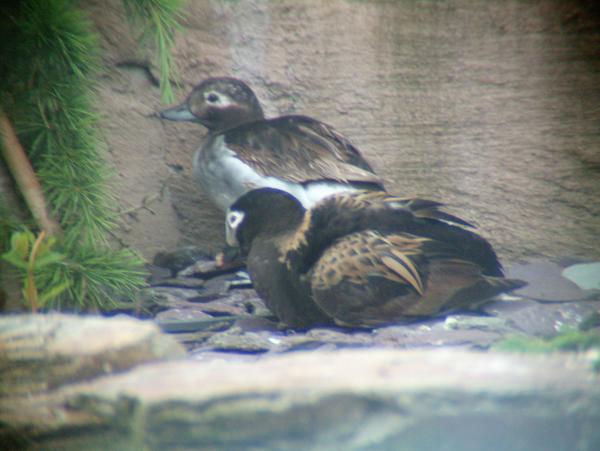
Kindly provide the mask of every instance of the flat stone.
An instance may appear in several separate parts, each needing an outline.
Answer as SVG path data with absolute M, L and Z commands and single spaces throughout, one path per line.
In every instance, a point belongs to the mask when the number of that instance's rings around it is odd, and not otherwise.
M 152 285 L 156 287 L 171 287 L 190 288 L 194 289 L 203 287 L 206 282 L 202 279 L 190 277 L 178 277 L 176 278 L 166 278 L 154 281 Z
M 511 296 L 484 304 L 478 314 L 456 314 L 445 318 L 433 318 L 411 323 L 387 326 L 370 331 L 339 328 L 321 328 L 302 332 L 294 331 L 281 332 L 275 319 L 252 289 L 233 289 L 215 297 L 206 298 L 202 295 L 183 299 L 171 295 L 169 289 L 163 288 L 162 296 L 172 301 L 162 303 L 176 306 L 168 311 L 170 320 L 186 321 L 193 312 L 199 319 L 211 317 L 223 318 L 223 322 L 213 329 L 207 329 L 202 323 L 195 329 L 193 324 L 185 332 L 193 333 L 213 330 L 222 334 L 220 338 L 210 342 L 204 333 L 197 335 L 198 342 L 194 343 L 194 335 L 181 336 L 189 349 L 195 352 L 217 350 L 213 345 L 218 344 L 218 350 L 248 352 L 255 352 L 246 348 L 248 342 L 255 343 L 255 337 L 244 337 L 245 332 L 258 332 L 265 336 L 256 352 L 283 352 L 322 348 L 337 349 L 345 347 L 401 347 L 406 348 L 447 346 L 486 349 L 507 335 L 514 334 L 547 337 L 559 334 L 564 327 L 578 328 L 581 322 L 599 307 L 600 303 L 594 301 L 542 302 Z M 235 325 L 233 336 L 228 337 L 228 325 Z M 170 324 L 164 330 L 171 332 L 183 332 L 171 328 Z
M 215 298 L 209 298 L 207 300 L 201 296 L 190 299 L 197 307 L 210 314 L 225 314 L 246 316 L 250 315 L 259 316 L 272 316 L 271 312 L 266 308 L 263 301 L 259 298 L 254 290 L 246 289 L 235 289 Z
M 178 321 L 185 321 L 203 319 L 212 319 L 213 317 L 207 314 L 201 310 L 193 308 L 172 308 L 158 313 L 154 319 L 158 324 L 171 322 Z
M 479 318 L 460 315 L 455 315 L 444 319 L 440 318 L 407 325 L 396 325 L 374 330 L 375 342 L 382 346 L 391 347 L 415 348 L 428 347 L 439 347 L 446 346 L 485 349 L 503 338 L 508 333 L 512 333 L 507 328 L 505 323 L 496 321 L 492 318 L 481 317 Z
M 484 312 L 505 320 L 507 324 L 521 334 L 540 337 L 549 337 L 554 336 L 568 328 L 575 329 L 579 327 L 583 320 L 600 308 L 599 301 L 553 302 L 544 303 L 526 299 L 515 301 L 498 301 L 490 303 L 483 307 Z
M 206 347 L 216 351 L 221 351 L 245 353 L 262 353 L 270 350 L 272 346 L 269 340 L 269 333 L 247 332 L 243 333 L 241 329 L 237 328 L 232 328 L 225 332 L 215 334 L 207 340 Z
M 173 275 L 187 267 L 199 261 L 211 261 L 213 260 L 211 255 L 203 249 L 195 246 L 186 246 L 173 251 L 163 252 L 158 252 L 154 257 L 153 264 L 157 266 L 169 269 Z
M 164 310 L 173 309 L 185 309 L 194 305 L 189 301 L 198 296 L 198 290 L 168 287 L 151 287 L 140 290 L 137 297 L 137 306 L 138 310 L 151 313 L 155 315 Z
M 179 358 L 185 355 L 185 351 L 172 337 L 162 334 L 157 326 L 151 321 L 142 321 L 124 316 L 108 318 L 97 316 L 85 316 L 61 314 L 37 314 L 33 315 L 14 315 L 0 317 L 0 372 L 2 376 L 0 387 L 0 396 L 34 393 L 105 374 L 124 371 L 139 364 L 164 359 Z
M 562 275 L 578 285 L 581 288 L 585 290 L 600 290 L 600 262 L 595 262 L 593 263 L 586 263 L 576 264 L 568 267 L 563 270 Z
M 505 333 L 514 331 L 513 330 L 504 318 L 475 315 L 452 315 L 445 318 L 444 323 L 444 329 L 449 330 L 475 330 L 501 332 Z
M 516 296 L 524 297 L 532 299 L 550 302 L 555 301 L 561 302 L 583 300 L 589 298 L 590 294 L 585 292 L 576 284 L 562 275 L 563 268 L 556 263 L 544 261 L 535 261 L 530 263 L 520 264 L 516 264 L 510 267 L 507 272 L 507 277 L 519 279 L 526 281 L 528 285 L 512 292 Z
M 230 360 L 212 356 L 206 360 L 165 362 L 138 367 L 129 372 L 63 388 L 49 394 L 22 398 L 0 404 L 0 421 L 10 427 L 3 438 L 8 441 L 23 433 L 41 449 L 79 450 L 84 443 L 87 449 L 282 449 L 290 450 L 371 449 L 443 449 L 447 451 L 504 450 L 533 451 L 600 450 L 600 377 L 590 369 L 590 362 L 585 355 L 523 355 L 470 352 L 446 349 L 409 351 L 368 349 L 357 350 L 297 352 L 279 356 Z
M 302 350 L 357 348 L 358 347 L 399 347 L 406 348 L 452 346 L 486 349 L 507 335 L 521 333 L 520 329 L 513 327 L 503 318 L 469 315 L 454 315 L 444 319 L 439 318 L 410 324 L 389 326 L 370 330 L 335 328 L 317 328 L 306 331 L 282 331 L 276 328 L 276 324 L 266 319 L 256 319 L 254 324 L 251 317 L 238 320 L 235 328 L 223 331 L 203 343 L 195 352 L 203 351 L 254 352 L 247 348 L 247 342 L 256 344 L 256 339 L 260 336 L 260 346 L 256 347 L 255 352 L 272 352 L 277 353 Z

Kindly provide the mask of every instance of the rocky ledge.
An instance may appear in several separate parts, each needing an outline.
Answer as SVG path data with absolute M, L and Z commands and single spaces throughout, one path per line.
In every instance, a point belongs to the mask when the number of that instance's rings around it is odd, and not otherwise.
M 160 326 L 188 348 L 191 355 L 206 359 L 215 353 L 268 354 L 302 350 L 333 349 L 356 347 L 412 348 L 453 346 L 468 349 L 487 349 L 508 336 L 548 338 L 569 330 L 598 328 L 600 324 L 600 263 L 583 263 L 569 259 L 559 263 L 540 261 L 516 265 L 509 269 L 509 276 L 528 281 L 528 286 L 512 294 L 493 300 L 474 312 L 464 312 L 446 317 L 368 330 L 352 330 L 340 328 L 318 328 L 306 331 L 282 330 L 253 290 L 242 272 L 216 266 L 213 259 L 202 255 L 200 251 L 190 248 L 166 256 L 161 254 L 159 262 L 169 268 L 161 276 L 158 272 L 152 287 L 143 293 L 140 308 L 150 314 Z M 190 266 L 191 258 L 197 261 Z
M 49 314 L 0 316 L 0 444 L 2 449 L 145 449 L 317 449 L 556 450 L 600 450 L 599 307 L 595 267 L 583 265 L 583 274 L 567 266 L 540 264 L 517 266 L 514 276 L 530 278 L 528 290 L 489 303 L 481 310 L 416 323 L 365 330 L 323 328 L 306 331 L 282 331 L 240 273 L 215 267 L 209 258 L 190 268 L 156 277 L 152 287 L 144 292 L 134 313 L 147 319 L 136 319 L 129 315 L 108 317 Z M 563 340 L 557 349 L 576 349 L 577 353 L 517 354 L 498 351 L 509 336 L 532 341 L 539 347 L 566 331 L 582 335 L 585 342 Z
M 56 336 L 50 335 L 36 347 L 41 352 L 32 359 L 40 372 L 56 359 L 51 349 L 59 343 L 66 350 L 65 337 L 71 335 L 74 344 L 80 333 L 93 332 L 108 339 L 116 351 L 110 356 L 99 347 L 85 355 L 106 370 L 50 390 L 14 395 L 6 392 L 0 400 L 0 440 L 10 449 L 151 449 L 355 449 L 534 450 L 592 450 L 600 447 L 600 377 L 590 369 L 590 355 L 560 354 L 533 356 L 448 349 L 397 350 L 375 349 L 300 352 L 266 356 L 254 362 L 238 356 L 211 359 L 210 363 L 180 356 L 177 360 L 156 362 L 162 351 L 131 369 L 113 365 L 119 355 L 131 357 L 131 345 L 118 346 L 129 334 L 148 329 L 149 323 L 132 319 L 89 319 L 77 322 L 78 318 L 54 315 L 46 317 L 22 317 L 18 319 L 24 325 L 45 322 L 55 326 Z M 23 360 L 16 354 L 2 352 L 2 372 Z M 13 341 L 5 331 L 12 318 L 3 318 L 0 324 L 3 351 Z M 164 335 L 158 348 L 178 351 L 170 338 Z M 156 344 L 158 331 L 146 338 Z

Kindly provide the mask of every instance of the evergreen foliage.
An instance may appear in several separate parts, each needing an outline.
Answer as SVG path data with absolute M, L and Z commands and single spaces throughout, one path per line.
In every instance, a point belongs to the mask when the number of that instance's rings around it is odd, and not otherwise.
M 122 299 L 133 299 L 137 289 L 144 285 L 145 270 L 142 260 L 131 250 L 113 250 L 108 243 L 109 233 L 116 223 L 115 200 L 108 187 L 109 171 L 103 157 L 104 147 L 98 135 L 99 117 L 93 107 L 95 100 L 95 78 L 99 70 L 99 45 L 90 22 L 72 0 L 25 0 L 7 8 L 0 22 L 0 105 L 13 124 L 43 187 L 50 210 L 64 230 L 64 236 L 57 248 L 66 258 L 36 271 L 37 286 L 44 290 L 67 286 L 52 302 L 52 307 L 107 308 Z M 126 0 L 130 10 L 146 13 L 144 20 L 152 19 L 155 28 L 146 27 L 165 43 L 159 49 L 164 65 L 171 65 L 170 56 L 165 56 L 172 43 L 176 12 L 182 1 L 156 0 Z M 0 250 L 8 250 L 9 232 L 15 229 L 14 221 L 2 219 L 0 235 Z M 161 79 L 164 94 L 170 92 L 169 78 Z
M 184 0 L 123 0 L 129 17 L 135 22 L 141 22 L 145 36 L 150 35 L 154 37 L 155 47 L 158 54 L 158 60 L 160 71 L 160 85 L 163 102 L 173 102 L 174 97 L 170 81 L 172 77 L 174 66 L 171 53 L 171 49 L 174 43 L 174 35 L 176 31 L 180 29 L 179 21 L 182 17 L 180 12 L 183 6 Z

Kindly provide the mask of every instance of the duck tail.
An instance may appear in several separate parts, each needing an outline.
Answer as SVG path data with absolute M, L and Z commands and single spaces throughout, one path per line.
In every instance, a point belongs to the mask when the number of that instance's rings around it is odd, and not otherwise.
M 516 279 L 510 279 L 502 277 L 484 276 L 478 282 L 463 289 L 456 293 L 448 304 L 453 307 L 449 309 L 453 311 L 465 308 L 469 310 L 477 310 L 481 305 L 485 304 L 492 298 L 500 294 L 510 292 L 527 285 L 527 282 Z
M 523 287 L 529 283 L 519 279 L 513 279 L 501 277 L 486 277 L 485 281 L 486 280 L 492 289 L 497 291 L 496 294 L 505 293 L 510 292 Z

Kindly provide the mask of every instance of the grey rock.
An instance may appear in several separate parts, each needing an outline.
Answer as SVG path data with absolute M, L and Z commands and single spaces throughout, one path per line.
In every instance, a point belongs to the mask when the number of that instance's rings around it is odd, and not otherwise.
M 204 319 L 209 319 L 213 318 L 213 317 L 198 309 L 190 308 L 172 308 L 158 313 L 154 318 L 156 323 L 162 323 L 172 321 L 178 321 Z
M 524 451 L 595 450 L 600 447 L 600 387 L 598 375 L 590 371 L 589 362 L 584 356 L 562 355 L 530 356 L 450 350 L 427 350 L 409 351 L 368 349 L 327 352 L 297 352 L 273 357 L 225 359 L 211 355 L 207 360 L 170 362 L 141 366 L 127 373 L 103 378 L 61 389 L 43 396 L 23 397 L 0 406 L 0 422 L 9 425 L 13 434 L 25 432 L 43 449 L 79 450 L 84 442 L 87 449 L 280 449 L 293 450 L 368 449 L 472 451 L 484 449 L 494 451 L 515 450 Z M 79 434 L 71 433 L 75 424 Z
M 592 263 L 583 263 L 570 266 L 563 270 L 562 275 L 577 284 L 581 288 L 585 290 L 600 290 L 600 262 L 596 262 Z
M 0 387 L 0 396 L 35 393 L 67 384 L 117 372 L 125 371 L 139 364 L 159 360 L 184 357 L 185 351 L 172 337 L 162 334 L 157 326 L 150 321 L 142 321 L 126 316 L 121 316 L 110 318 L 61 314 L 40 314 L 36 315 L 15 315 L 0 317 L 0 372 L 2 376 Z
M 597 301 L 557 302 L 542 302 L 511 296 L 485 304 L 479 313 L 457 314 L 445 318 L 433 318 L 411 323 L 381 327 L 372 331 L 337 328 L 326 328 L 282 333 L 275 319 L 252 289 L 232 289 L 217 295 L 189 297 L 189 293 L 163 287 L 159 293 L 164 298 L 161 304 L 170 306 L 169 319 L 186 322 L 190 315 L 196 315 L 200 318 L 220 318 L 224 321 L 210 330 L 200 321 L 196 328 L 192 323 L 186 332 L 218 331 L 223 335 L 216 341 L 210 341 L 205 333 L 196 334 L 198 341 L 194 342 L 194 334 L 179 337 L 193 352 L 222 350 L 233 352 L 238 348 L 242 353 L 248 342 L 256 343 L 256 336 L 244 337 L 247 332 L 258 333 L 267 338 L 261 339 L 260 352 L 283 352 L 313 349 L 337 349 L 347 347 L 400 347 L 404 348 L 449 346 L 480 349 L 486 349 L 506 336 L 515 334 L 542 337 L 554 336 L 566 328 L 577 328 L 585 318 L 596 311 L 600 306 Z M 232 337 L 227 336 L 227 328 L 234 325 L 236 329 Z
M 584 300 L 590 297 L 590 294 L 585 292 L 577 285 L 562 275 L 563 268 L 555 263 L 544 261 L 535 261 L 530 263 L 520 264 L 516 264 L 510 267 L 507 272 L 508 277 L 519 279 L 526 281 L 528 285 L 513 292 L 514 295 L 542 301 L 559 301 L 557 302 Z
M 452 315 L 445 318 L 444 327 L 447 330 L 475 330 L 501 332 L 511 332 L 513 329 L 508 324 L 506 319 L 500 317 L 496 317 L 468 315 Z
M 153 264 L 160 267 L 169 269 L 172 275 L 200 261 L 209 261 L 213 260 L 212 257 L 205 249 L 194 246 L 187 246 L 172 251 L 164 252 L 158 252 L 154 257 Z
M 137 303 L 137 307 L 139 311 L 155 315 L 164 310 L 173 309 L 178 309 L 185 310 L 195 305 L 188 300 L 198 295 L 196 290 L 176 288 L 160 287 L 152 287 L 141 290 L 138 294 Z
M 228 328 L 235 322 L 235 318 L 224 317 L 222 318 L 216 318 L 200 310 L 189 308 L 184 309 L 172 309 L 159 313 L 155 318 L 155 323 L 160 327 L 162 331 L 175 334 L 174 337 L 180 342 L 189 342 L 195 339 L 204 339 L 210 337 L 212 332 L 216 332 L 224 330 Z M 186 332 L 185 336 L 181 335 Z
M 209 338 L 206 344 L 207 347 L 216 351 L 238 352 L 245 353 L 262 353 L 270 350 L 272 346 L 269 340 L 270 338 L 268 333 L 247 332 L 243 333 L 241 329 L 235 327 L 224 332 L 215 334 Z
M 164 278 L 156 281 L 151 284 L 155 287 L 170 287 L 189 288 L 193 289 L 197 288 L 201 288 L 205 285 L 205 281 L 202 279 L 191 277 L 178 277 L 174 278 Z
M 522 334 L 541 337 L 551 337 L 569 328 L 576 330 L 585 318 L 600 308 L 600 303 L 596 301 L 565 302 L 561 303 L 555 302 L 545 303 L 525 299 L 516 301 L 499 301 L 486 305 L 483 310 L 489 314 L 504 319 L 506 323 Z
M 505 325 L 494 321 L 488 321 L 484 328 L 481 321 L 464 321 L 459 315 L 450 317 L 446 320 L 442 319 L 436 319 L 408 325 L 389 326 L 375 331 L 376 343 L 389 347 L 416 348 L 421 347 L 439 347 L 446 346 L 472 348 L 485 349 L 502 338 L 507 332 Z

